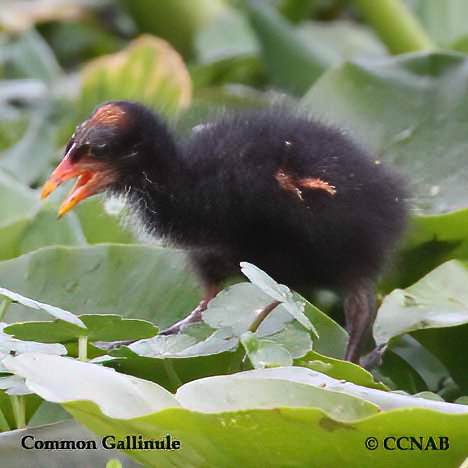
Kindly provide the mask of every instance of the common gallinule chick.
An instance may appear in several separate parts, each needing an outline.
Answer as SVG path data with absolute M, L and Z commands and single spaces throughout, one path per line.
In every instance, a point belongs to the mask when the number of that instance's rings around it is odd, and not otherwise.
M 239 273 L 239 263 L 244 260 L 255 264 L 279 282 L 299 291 L 326 287 L 343 295 L 346 321 L 350 337 L 346 355 L 347 360 L 358 362 L 362 351 L 362 345 L 369 337 L 376 313 L 375 282 L 404 228 L 407 215 L 406 188 L 400 176 L 374 159 L 366 150 L 343 131 L 289 111 L 277 109 L 233 112 L 209 123 L 195 127 L 188 138 L 176 141 L 165 122 L 146 107 L 136 102 L 119 101 L 100 105 L 90 118 L 77 127 L 67 146 L 64 158 L 43 187 L 43 198 L 66 180 L 77 177 L 76 184 L 60 207 L 58 215 L 63 215 L 81 200 L 103 191 L 111 195 L 124 195 L 130 209 L 150 235 L 161 237 L 186 250 L 204 285 L 205 298 L 186 320 L 168 331 L 175 332 L 188 322 L 200 320 L 201 312 L 218 292 L 224 280 Z

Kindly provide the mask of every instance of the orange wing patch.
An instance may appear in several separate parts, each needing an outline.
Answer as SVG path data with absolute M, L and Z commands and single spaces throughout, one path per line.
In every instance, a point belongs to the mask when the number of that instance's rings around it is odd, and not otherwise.
M 298 182 L 299 186 L 304 188 L 311 189 L 319 189 L 324 190 L 332 196 L 336 194 L 336 190 L 335 186 L 329 184 L 329 183 L 318 178 L 309 178 L 307 179 L 299 179 Z
M 280 187 L 281 188 L 289 193 L 300 201 L 303 201 L 302 192 L 298 186 L 296 181 L 291 175 L 287 174 L 284 170 L 280 169 L 275 175 L 275 179 L 276 179 Z
M 102 105 L 98 108 L 91 118 L 89 122 L 93 125 L 105 125 L 124 126 L 126 122 L 126 115 L 124 111 L 117 105 L 112 103 Z
M 275 176 L 275 178 L 282 189 L 290 193 L 294 197 L 303 202 L 303 198 L 302 193 L 303 189 L 308 189 L 323 190 L 333 196 L 336 194 L 336 188 L 327 182 L 317 178 L 313 178 L 297 179 L 286 173 L 283 169 L 279 169 Z

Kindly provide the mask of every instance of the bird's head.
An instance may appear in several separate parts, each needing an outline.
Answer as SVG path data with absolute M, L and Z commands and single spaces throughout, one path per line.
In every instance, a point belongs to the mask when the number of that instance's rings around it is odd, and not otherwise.
M 90 118 L 78 126 L 67 145 L 64 157 L 42 188 L 42 198 L 46 197 L 64 182 L 77 177 L 76 183 L 59 208 L 58 215 L 62 216 L 74 207 L 79 202 L 95 194 L 118 187 L 122 187 L 133 177 L 144 172 L 146 158 L 157 156 L 152 154 L 159 145 L 154 143 L 160 135 L 163 141 L 168 138 L 165 128 L 150 110 L 138 103 L 125 101 L 117 101 L 99 105 Z

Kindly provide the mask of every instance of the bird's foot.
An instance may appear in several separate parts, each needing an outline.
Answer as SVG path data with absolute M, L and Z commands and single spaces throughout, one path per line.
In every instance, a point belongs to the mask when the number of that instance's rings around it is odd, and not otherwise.
M 220 288 L 219 284 L 214 284 L 208 283 L 204 285 L 205 295 L 196 308 L 185 318 L 179 321 L 167 328 L 160 331 L 158 335 L 171 335 L 179 333 L 187 328 L 193 324 L 202 322 L 202 314 L 207 308 L 210 301 L 220 292 Z
M 381 365 L 382 361 L 383 353 L 385 349 L 382 345 L 374 349 L 370 352 L 362 357 L 361 357 L 360 361 L 360 365 L 366 370 L 371 371 Z
M 159 335 L 173 335 L 181 332 L 188 328 L 191 325 L 197 323 L 202 322 L 202 313 L 206 308 L 206 304 L 202 304 L 203 300 L 187 317 L 175 323 L 169 327 L 159 331 Z
M 109 351 L 133 344 L 134 343 L 140 340 L 136 340 L 135 339 L 131 340 L 124 340 L 108 342 L 93 342 L 93 345 L 97 346 L 99 348 Z

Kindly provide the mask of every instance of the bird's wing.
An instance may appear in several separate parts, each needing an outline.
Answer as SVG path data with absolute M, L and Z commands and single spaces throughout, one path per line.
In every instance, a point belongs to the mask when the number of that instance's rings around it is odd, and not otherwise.
M 303 201 L 303 190 L 319 190 L 324 191 L 333 196 L 335 195 L 336 191 L 335 187 L 327 182 L 319 178 L 296 178 L 288 173 L 283 169 L 279 169 L 274 176 L 281 189 L 287 192 L 292 196 L 302 202 Z

